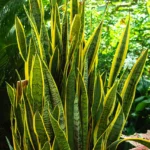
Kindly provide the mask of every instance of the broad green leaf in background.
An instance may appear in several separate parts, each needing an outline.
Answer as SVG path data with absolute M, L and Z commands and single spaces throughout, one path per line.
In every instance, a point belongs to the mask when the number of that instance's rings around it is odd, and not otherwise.
M 150 99 L 146 99 L 148 100 L 144 100 L 137 105 L 136 108 L 136 112 L 138 112 L 143 111 L 145 107 L 149 107 L 150 105 Z

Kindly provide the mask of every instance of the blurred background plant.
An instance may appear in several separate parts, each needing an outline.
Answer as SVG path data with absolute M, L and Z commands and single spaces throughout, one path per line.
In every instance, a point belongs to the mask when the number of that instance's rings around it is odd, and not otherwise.
M 16 41 L 16 35 L 14 25 L 14 19 L 15 15 L 19 15 L 22 19 L 24 17 L 23 8 L 23 4 L 25 4 L 25 0 L 2 0 L 0 3 L 0 53 L 0 71 L 1 69 L 0 76 L 0 87 L 5 87 L 5 81 L 12 82 L 16 79 L 15 69 L 20 70 L 23 68 L 22 65 L 22 61 L 20 58 L 18 48 Z

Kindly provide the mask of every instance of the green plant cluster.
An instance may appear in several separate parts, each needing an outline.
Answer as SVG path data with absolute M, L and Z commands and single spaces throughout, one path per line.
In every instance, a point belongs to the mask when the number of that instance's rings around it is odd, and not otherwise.
M 60 1 L 50 0 L 50 34 L 46 27 L 44 17 L 44 8 L 41 0 L 29 0 L 29 10 L 24 6 L 25 11 L 31 28 L 31 35 L 28 43 L 25 30 L 20 19 L 16 16 L 15 20 L 16 36 L 20 55 L 24 63 L 25 81 L 19 77 L 16 88 L 7 83 L 7 89 L 11 104 L 11 125 L 13 145 L 9 143 L 10 149 L 19 150 L 46 150 L 51 149 L 72 150 L 76 149 L 81 150 L 91 149 L 95 150 L 102 149 L 116 150 L 119 144 L 127 140 L 136 141 L 150 148 L 150 143 L 147 139 L 137 138 L 120 139 L 124 127 L 130 111 L 134 98 L 137 84 L 143 71 L 147 56 L 148 50 L 143 51 L 129 73 L 125 71 L 119 79 L 119 75 L 122 69 L 128 50 L 130 27 L 130 16 L 128 16 L 125 28 L 120 38 L 112 63 L 109 75 L 108 82 L 105 74 L 98 71 L 97 67 L 98 59 L 98 53 L 101 40 L 101 36 L 104 19 L 103 17 L 99 24 L 86 42 L 84 38 L 85 32 L 85 1 L 71 0 L 68 8 L 68 1 L 64 1 L 64 14 L 61 22 L 58 4 Z M 107 7 L 105 7 L 104 13 L 105 15 Z
M 131 69 L 134 63 L 135 62 L 131 60 L 136 60 L 136 59 L 140 54 L 143 50 L 150 49 L 149 42 L 149 25 L 150 19 L 149 15 L 150 13 L 149 4 L 150 6 L 149 1 L 145 0 L 137 1 L 127 0 L 129 1 L 121 1 L 117 2 L 113 1 L 110 1 L 108 5 L 109 6 L 105 16 L 105 18 L 103 26 L 103 31 L 102 35 L 103 39 L 101 46 L 99 50 L 99 68 L 101 71 L 105 71 L 109 72 L 109 70 L 111 66 L 111 62 L 120 37 L 120 32 L 124 29 L 125 25 L 125 20 L 126 16 L 130 13 L 131 17 L 131 28 L 129 48 L 128 57 L 125 62 L 125 68 L 127 68 Z M 103 15 L 103 11 L 105 8 L 105 2 L 103 1 L 95 1 L 91 0 L 93 1 L 88 1 L 86 9 L 85 19 L 86 19 L 85 27 L 86 29 L 86 37 L 89 37 L 90 33 L 92 33 L 94 29 L 97 25 L 99 23 L 100 19 Z M 146 75 L 148 79 L 150 76 L 149 70 L 150 70 L 149 62 L 150 58 L 148 58 L 144 71 L 144 75 Z M 103 57 L 103 59 L 100 58 Z
M 150 49 L 149 42 L 149 28 L 150 16 L 149 18 L 150 10 L 150 2 L 145 0 L 143 1 L 133 1 L 129 0 L 129 1 L 120 2 L 114 1 L 109 2 L 108 10 L 105 16 L 105 20 L 103 25 L 102 40 L 98 55 L 99 55 L 99 61 L 98 66 L 99 70 L 109 72 L 111 65 L 112 59 L 120 37 L 120 32 L 124 29 L 125 25 L 125 17 L 130 11 L 131 19 L 131 27 L 129 47 L 128 54 L 124 64 L 124 69 L 131 69 L 136 60 L 140 54 L 144 49 Z M 149 128 L 150 119 L 149 114 L 150 105 L 149 104 L 150 87 L 149 83 L 150 79 L 150 51 L 144 68 L 144 72 L 137 87 L 135 99 L 128 119 L 127 124 L 124 130 L 124 134 L 129 134 L 127 135 L 133 134 L 136 132 L 141 132 L 145 133 Z M 85 27 L 87 32 L 86 35 L 88 37 L 90 32 L 92 32 L 98 23 L 100 18 L 103 14 L 103 10 L 105 7 L 105 2 L 99 1 L 88 1 L 85 17 L 86 21 Z M 144 124 L 140 124 L 141 121 Z

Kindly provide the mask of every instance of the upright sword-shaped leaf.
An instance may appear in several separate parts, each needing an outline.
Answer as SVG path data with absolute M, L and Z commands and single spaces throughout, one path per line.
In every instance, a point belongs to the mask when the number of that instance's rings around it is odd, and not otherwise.
M 129 17 L 126 28 L 125 29 L 122 35 L 118 45 L 117 49 L 115 53 L 111 67 L 109 78 L 108 83 L 108 87 L 110 88 L 113 84 L 122 67 L 124 63 L 127 53 L 129 40 L 130 24 L 130 17 Z

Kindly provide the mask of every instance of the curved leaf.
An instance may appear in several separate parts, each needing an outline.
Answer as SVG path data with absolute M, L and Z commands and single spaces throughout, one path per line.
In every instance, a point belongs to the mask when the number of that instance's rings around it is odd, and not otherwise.
M 67 62 L 68 56 L 68 52 L 69 54 L 68 49 L 68 20 L 67 15 L 68 17 L 67 12 L 68 11 L 65 11 L 62 24 L 62 40 L 63 38 L 62 43 L 63 47 L 62 54 L 62 60 L 61 58 L 62 62 L 61 66 L 63 67 L 61 67 L 64 72 L 65 63 Z
M 33 36 L 32 36 L 36 46 L 36 53 L 40 54 L 40 58 L 41 56 L 42 60 L 43 58 L 46 63 L 45 57 L 46 59 L 45 55 L 45 51 L 44 51 L 42 43 L 41 44 L 40 33 L 38 31 L 37 26 L 36 26 L 33 18 L 31 17 L 33 16 L 30 16 L 28 11 L 27 10 L 25 6 L 24 5 L 24 9 L 28 18 L 30 24 L 33 32 L 32 33 Z
M 103 85 L 102 76 L 98 75 L 97 74 L 97 78 L 94 88 L 94 97 L 93 101 L 94 99 L 92 106 L 92 111 L 93 125 L 95 129 L 95 126 L 98 122 L 100 119 L 101 114 L 103 110 L 104 94 L 104 89 Z
M 148 100 L 144 100 L 137 105 L 136 108 L 136 112 L 143 111 L 145 107 L 146 107 L 150 106 L 150 99 L 146 99 Z
M 116 94 L 118 83 L 119 82 L 116 82 L 107 93 L 107 94 L 104 100 L 104 105 L 102 113 L 100 119 L 95 128 L 94 134 L 95 138 L 99 138 L 107 128 L 109 123 L 109 118 L 113 111 L 116 99 Z
M 45 24 L 44 21 L 42 21 L 40 33 L 40 37 L 43 48 L 45 52 L 45 55 L 42 57 L 46 57 L 43 59 L 46 60 L 47 65 L 48 64 L 50 60 L 50 47 L 51 49 L 50 41 L 47 29 Z
M 44 64 L 46 69 L 45 74 L 47 77 L 48 85 L 49 83 L 50 93 L 52 98 L 51 103 L 52 101 L 53 107 L 54 107 L 58 106 L 60 111 L 60 118 L 59 122 L 60 120 L 60 125 L 63 130 L 65 129 L 64 113 L 63 107 L 59 91 L 53 77 L 50 72 L 45 63 Z
M 17 16 L 15 19 L 16 32 L 16 36 L 18 45 L 19 51 L 23 60 L 26 61 L 27 59 L 27 51 L 26 38 L 23 26 L 19 18 Z
M 49 141 L 48 141 L 46 142 L 45 142 L 42 148 L 42 150 L 51 150 L 51 147 Z
M 39 139 L 41 146 L 42 147 L 43 147 L 46 141 L 50 141 L 50 139 L 45 126 L 43 119 L 39 112 L 36 112 L 34 115 L 33 120 L 33 124 L 35 132 L 37 135 Z
M 34 42 L 32 38 L 31 38 L 29 43 L 29 47 L 27 61 L 25 63 L 25 79 L 28 80 L 29 80 L 30 72 L 31 72 L 32 62 L 33 57 L 35 54 L 36 50 Z
M 10 87 L 12 86 L 10 85 L 7 83 L 6 82 L 7 91 L 11 105 L 12 107 L 16 106 L 14 105 L 15 103 L 15 93 L 14 88 Z
M 43 100 L 44 88 L 44 80 L 43 76 L 42 67 L 41 61 L 38 55 L 35 55 L 35 57 L 33 57 L 31 72 L 30 82 L 31 92 L 34 102 L 33 106 L 34 112 L 38 110 L 41 114 L 42 112 L 43 104 L 44 104 Z
M 68 144 L 67 139 L 65 135 L 65 134 L 59 125 L 58 121 L 51 115 L 51 113 L 49 113 L 50 115 L 50 117 L 52 125 L 56 138 L 58 145 L 61 150 L 71 150 L 69 146 L 69 142 Z
M 70 37 L 70 41 L 72 41 L 73 37 L 78 35 L 80 30 L 81 20 L 81 16 L 78 14 L 77 13 L 74 17 L 73 21 L 71 25 Z
M 85 54 L 87 53 L 88 61 L 88 65 L 89 71 L 88 69 L 88 74 L 90 74 L 93 69 L 96 58 L 100 44 L 101 40 L 101 35 L 103 22 L 101 22 L 97 28 L 95 30 L 92 35 L 89 39 L 85 46 L 84 50 Z
M 82 145 L 83 143 L 82 148 L 82 150 L 86 150 L 87 149 L 87 145 L 88 129 L 88 116 L 89 118 L 88 111 L 88 106 L 89 108 L 88 103 L 88 98 L 86 86 L 84 82 L 84 80 L 81 75 L 81 73 L 79 73 L 80 84 L 81 92 L 81 101 L 80 103 L 81 107 L 80 105 L 81 120 L 82 136 Z
M 108 132 L 110 133 L 107 133 L 108 138 L 107 141 L 107 146 L 108 146 L 114 142 L 115 141 L 119 139 L 122 132 L 122 130 L 124 126 L 125 120 L 122 108 L 119 107 L 119 108 L 116 112 L 113 120 L 111 124 L 110 125 L 109 130 Z
M 42 0 L 30 0 L 29 5 L 30 3 L 30 11 L 31 15 L 33 15 L 34 20 L 35 20 L 38 31 L 40 34 L 41 24 L 41 17 L 40 2 Z
M 71 15 L 70 13 L 71 20 L 70 18 L 71 23 L 69 24 L 71 24 L 73 20 L 75 15 L 78 14 L 78 1 L 76 0 L 71 0 L 70 4 L 71 6 L 70 5 L 71 11 Z
M 74 65 L 73 65 L 68 77 L 67 84 L 67 88 L 66 103 L 66 114 L 67 124 L 68 142 L 70 146 L 71 150 L 73 150 L 75 146 L 74 145 L 74 118 L 73 120 L 74 116 L 74 108 L 75 92 L 75 85 L 76 87 L 75 78 L 75 72 Z
M 119 42 L 119 44 L 115 53 L 112 64 L 109 77 L 108 84 L 109 89 L 113 84 L 122 67 L 124 63 L 127 53 L 129 41 L 130 24 L 130 17 L 129 17 L 127 25 L 124 32 L 122 34 L 121 38 Z
M 126 80 L 122 91 L 121 94 L 123 101 L 123 106 L 122 104 L 124 115 L 125 115 L 125 119 L 127 119 L 128 115 L 132 105 L 135 94 L 137 84 L 143 71 L 144 65 L 147 57 L 148 51 L 146 51 L 148 50 L 144 51 L 138 59 L 136 63 L 134 65 L 129 75 L 128 76 L 127 80 Z
M 148 140 L 147 140 L 140 138 L 125 138 L 127 139 L 122 139 L 118 140 L 111 144 L 108 148 L 108 150 L 116 150 L 119 144 L 126 141 L 134 141 L 144 145 L 149 148 L 150 148 L 150 141 Z
M 24 100 L 26 113 L 25 111 L 25 122 L 24 126 L 25 130 L 25 134 L 27 134 L 33 149 L 34 149 L 34 150 L 39 148 L 39 140 L 37 136 L 34 131 L 33 122 L 33 111 L 30 101 L 32 99 L 28 99 L 30 98 L 26 95 L 28 94 L 24 94 Z M 26 89 L 29 90 L 31 89 Z
M 82 132 L 81 127 L 81 121 L 79 107 L 79 99 L 77 94 L 76 94 L 74 102 L 74 135 L 75 145 L 75 149 L 82 150 L 82 139 L 81 134 L 82 136 L 81 130 Z

